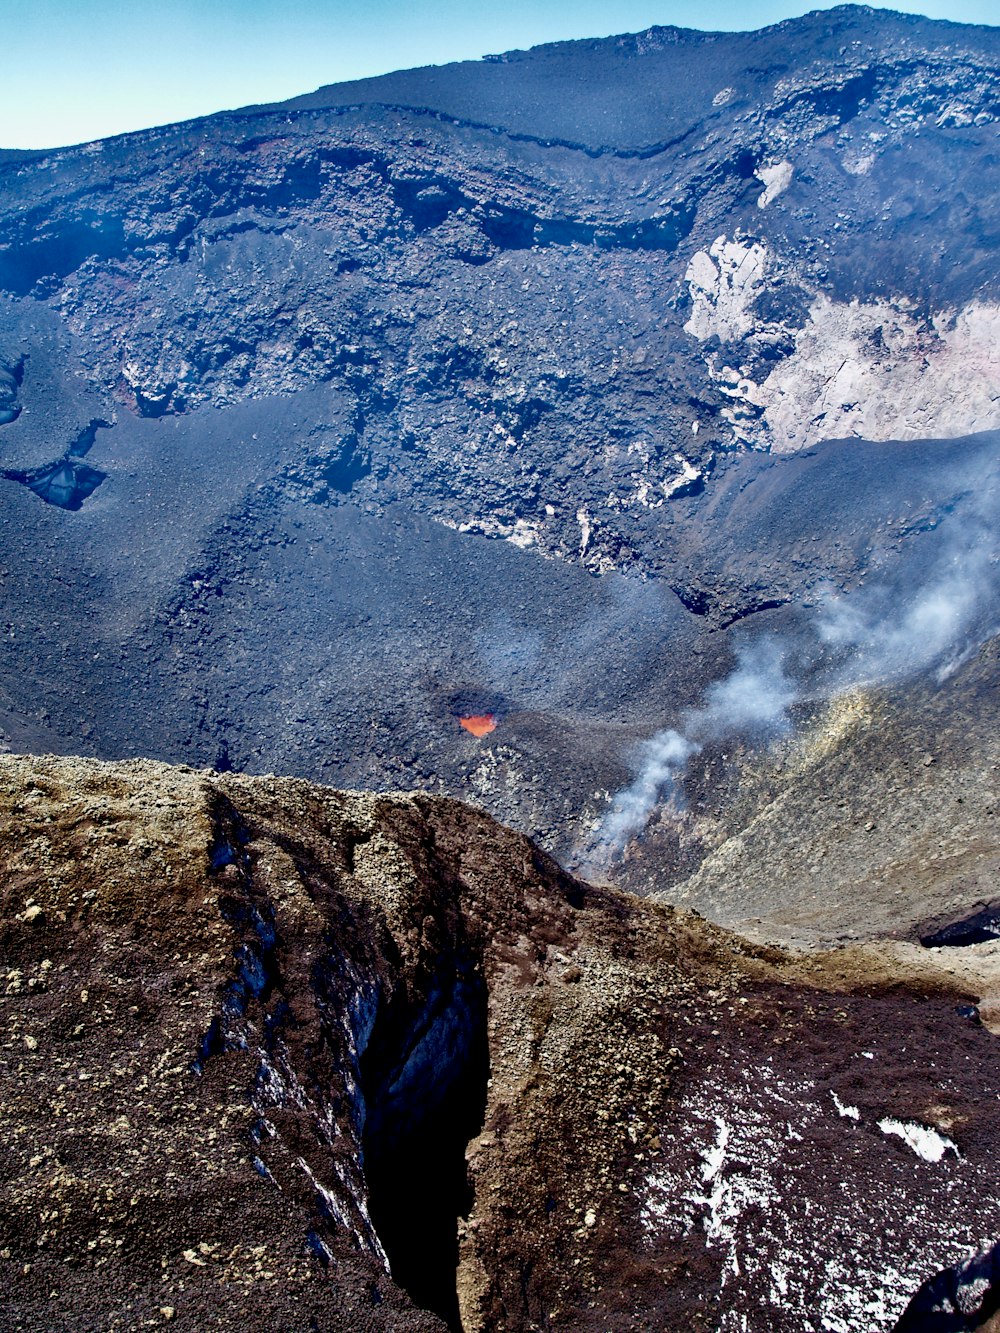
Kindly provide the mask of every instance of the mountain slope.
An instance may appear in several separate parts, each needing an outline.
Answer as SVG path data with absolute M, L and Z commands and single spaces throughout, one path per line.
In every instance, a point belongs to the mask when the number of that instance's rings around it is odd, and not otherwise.
M 995 1037 L 975 1020 L 974 1000 L 998 975 L 988 950 L 960 982 L 937 954 L 867 949 L 806 957 L 752 948 L 697 918 L 575 882 L 527 840 L 448 800 L 340 793 L 299 781 L 214 775 L 152 764 L 6 757 L 0 763 L 0 945 L 5 982 L 5 1155 L 0 1261 L 4 1274 L 3 1328 L 223 1328 L 426 1329 L 639 1328 L 890 1329 L 923 1279 L 964 1259 L 999 1222 L 990 1184 L 997 1150 Z
M 668 29 L 399 75 L 96 144 L 0 163 L 0 492 L 5 508 L 0 723 L 7 747 L 285 771 L 344 784 L 467 794 L 582 866 L 590 837 L 630 778 L 634 747 L 682 718 L 757 636 L 799 655 L 801 693 L 825 705 L 815 609 L 836 594 L 862 609 L 873 584 L 904 618 L 957 560 L 979 599 L 940 652 L 960 656 L 995 629 L 997 363 L 997 38 L 995 29 L 940 24 L 847 6 L 751 34 L 697 34 Z M 938 662 L 914 655 L 915 707 Z M 711 799 L 731 801 L 736 775 L 713 771 Z M 669 847 L 652 869 L 659 889 L 678 877 Z M 497 729 L 477 741 L 459 719 L 490 714 Z M 734 818 L 755 819 L 760 783 L 734 803 Z M 601 872 L 651 887 L 616 861 Z

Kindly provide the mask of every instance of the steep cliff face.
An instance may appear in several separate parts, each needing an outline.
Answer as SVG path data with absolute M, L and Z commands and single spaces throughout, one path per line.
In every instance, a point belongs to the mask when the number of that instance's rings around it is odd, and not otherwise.
M 405 502 L 445 522 L 601 568 L 659 570 L 657 509 L 703 482 L 734 448 L 797 450 L 826 438 L 953 437 L 1000 426 L 992 350 L 1000 311 L 992 254 L 996 239 L 994 150 L 1000 93 L 995 32 L 843 8 L 747 35 L 708 35 L 669 28 L 330 88 L 304 99 L 31 158 L 3 167 L 9 210 L 0 223 L 0 282 L 9 295 L 9 354 L 31 351 L 38 302 L 70 336 L 107 414 L 123 409 L 148 419 L 326 386 L 344 399 L 348 419 L 328 425 L 326 399 L 303 402 L 282 481 L 314 501 Z M 4 449 L 20 468 L 52 465 L 54 436 L 26 418 L 4 434 Z M 36 400 L 50 372 L 36 349 L 24 390 Z
M 991 1186 L 997 1140 L 995 1036 L 970 1018 L 986 972 L 956 982 L 939 956 L 901 949 L 798 956 L 753 948 L 689 915 L 589 887 L 568 877 L 527 840 L 448 800 L 339 793 L 299 781 L 221 776 L 151 764 L 8 758 L 0 763 L 4 1088 L 3 1328 L 349 1329 L 707 1328 L 889 1330 L 923 1279 L 963 1260 L 1000 1226 Z

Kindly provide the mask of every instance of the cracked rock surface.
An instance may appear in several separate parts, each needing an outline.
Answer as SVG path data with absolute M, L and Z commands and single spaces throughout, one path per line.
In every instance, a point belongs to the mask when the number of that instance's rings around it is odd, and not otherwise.
M 694 916 L 574 881 L 526 839 L 449 800 L 341 793 L 301 781 L 219 775 L 152 764 L 7 757 L 0 762 L 0 951 L 5 1019 L 3 1212 L 0 1230 L 4 1329 L 175 1328 L 470 1329 L 608 1328 L 890 1329 L 924 1280 L 965 1260 L 1000 1224 L 990 1185 L 997 1149 L 995 1035 L 966 1015 L 989 978 L 988 960 L 958 979 L 934 953 L 897 946 L 798 955 L 749 945 Z

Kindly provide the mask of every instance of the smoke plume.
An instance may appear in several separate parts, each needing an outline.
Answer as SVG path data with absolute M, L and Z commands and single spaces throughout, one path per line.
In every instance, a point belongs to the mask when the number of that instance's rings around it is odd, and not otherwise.
M 788 729 L 788 711 L 799 693 L 785 672 L 783 651 L 777 642 L 765 641 L 744 650 L 734 671 L 727 678 L 710 686 L 703 704 L 684 713 L 679 729 L 664 729 L 639 746 L 637 775 L 634 782 L 617 794 L 597 836 L 597 858 L 607 860 L 621 851 L 629 838 L 644 827 L 656 806 L 673 790 L 688 761 L 707 744 L 736 731 L 764 739 Z
M 621 855 L 628 841 L 642 830 L 659 804 L 680 797 L 680 783 L 689 760 L 708 744 L 739 735 L 762 743 L 789 729 L 792 706 L 800 702 L 824 702 L 858 686 L 875 686 L 932 671 L 940 683 L 997 628 L 991 619 L 996 606 L 994 545 L 983 498 L 964 514 L 960 533 L 942 541 L 936 566 L 923 585 L 906 592 L 883 584 L 848 596 L 826 596 L 793 638 L 765 637 L 741 648 L 734 672 L 708 689 L 702 704 L 683 713 L 676 728 L 661 730 L 640 745 L 633 756 L 635 779 L 616 795 L 597 833 L 590 854 L 595 866 L 606 865 Z

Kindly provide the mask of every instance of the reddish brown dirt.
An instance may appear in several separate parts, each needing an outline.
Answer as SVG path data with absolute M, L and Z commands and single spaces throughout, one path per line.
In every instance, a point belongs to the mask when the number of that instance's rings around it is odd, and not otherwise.
M 864 950 L 808 957 L 751 947 L 696 917 L 575 882 L 522 836 L 446 799 L 346 795 L 299 781 L 215 775 L 151 764 L 0 758 L 0 989 L 3 1007 L 0 1329 L 136 1330 L 168 1323 L 182 1330 L 428 1330 L 446 1327 L 393 1283 L 385 1262 L 415 1291 L 412 1256 L 430 1271 L 425 1293 L 454 1329 L 709 1330 L 736 1316 L 755 1332 L 811 1329 L 863 1302 L 869 1329 L 889 1329 L 918 1283 L 1000 1231 L 991 1174 L 999 1151 L 996 1038 L 955 1010 L 977 994 L 900 958 Z M 917 1123 L 958 1145 L 932 1164 L 878 1127 L 885 1118 Z M 395 1200 L 375 1186 L 391 1165 L 404 1171 Z

